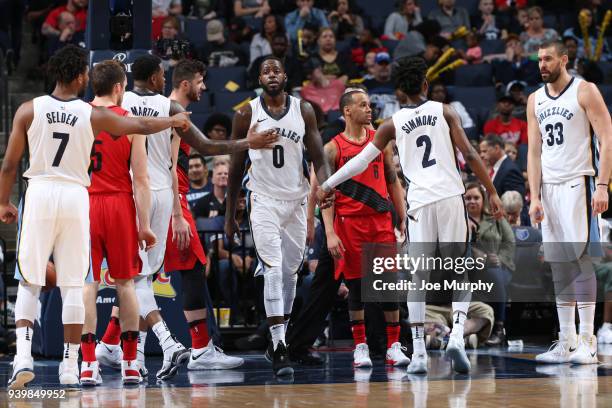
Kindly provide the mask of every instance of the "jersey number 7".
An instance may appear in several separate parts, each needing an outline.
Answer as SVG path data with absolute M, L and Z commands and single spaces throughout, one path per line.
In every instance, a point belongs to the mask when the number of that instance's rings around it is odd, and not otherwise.
M 60 139 L 60 143 L 54 159 L 52 165 L 53 167 L 57 167 L 60 163 L 66 149 L 67 144 L 69 140 L 69 134 L 67 133 L 55 132 L 53 134 L 53 138 L 56 139 Z

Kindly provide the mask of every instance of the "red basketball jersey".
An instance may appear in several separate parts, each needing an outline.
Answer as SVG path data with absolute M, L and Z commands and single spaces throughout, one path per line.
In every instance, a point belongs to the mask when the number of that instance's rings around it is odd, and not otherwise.
M 131 143 L 127 136 L 122 136 L 116 139 L 112 138 L 109 133 L 103 131 L 96 136 L 92 150 L 90 170 L 91 172 L 91 184 L 88 190 L 90 194 L 128 193 L 133 194 L 130 172 Z M 129 112 L 117 106 L 111 106 L 107 108 L 122 116 L 126 116 Z
M 391 210 L 385 178 L 383 152 L 377 157 L 371 161 L 365 171 L 338 186 L 335 199 L 335 209 L 336 215 L 343 216 L 378 214 L 387 212 Z M 342 132 L 332 139 L 337 148 L 336 161 L 336 169 L 340 168 L 351 159 L 360 153 L 367 144 L 373 140 L 375 131 L 368 129 L 366 140 L 360 144 L 350 140 Z
M 177 166 L 178 188 L 178 192 L 181 194 L 187 194 L 190 188 L 190 185 L 188 177 L 189 163 L 189 159 L 190 151 L 191 147 L 181 139 L 180 144 L 178 155 Z

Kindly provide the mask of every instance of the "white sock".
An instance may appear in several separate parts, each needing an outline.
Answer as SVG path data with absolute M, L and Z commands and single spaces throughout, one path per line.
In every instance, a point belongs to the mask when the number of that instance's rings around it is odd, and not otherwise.
M 566 338 L 572 338 L 576 336 L 575 315 L 575 305 L 570 303 L 557 300 L 557 308 L 560 331 Z
M 27 327 L 21 327 L 16 329 L 16 358 L 25 358 L 32 359 L 31 349 L 33 333 L 33 328 Z
M 269 329 L 272 337 L 273 347 L 274 350 L 276 350 L 278 343 L 282 341 L 284 344 L 285 342 L 285 325 L 283 324 L 277 324 L 276 325 L 272 325 Z
M 453 326 L 451 331 L 451 335 L 455 335 L 458 336 L 463 337 L 464 331 L 464 324 L 467 317 L 465 313 L 462 311 L 457 310 L 453 312 Z
M 144 361 L 144 353 L 147 334 L 149 332 L 145 331 L 140 331 L 139 334 L 137 345 L 137 360 L 141 360 Z
M 159 341 L 161 347 L 164 351 L 176 343 L 172 337 L 170 332 L 164 321 L 159 321 L 161 322 L 156 323 L 152 328 Z
M 67 365 L 72 366 L 76 366 L 78 363 L 78 358 L 80 346 L 80 343 L 75 344 L 69 343 L 64 343 L 63 362 Z
M 594 331 L 595 302 L 577 302 L 578 313 L 579 317 L 579 333 L 584 334 L 593 335 Z
M 605 330 L 609 330 L 612 329 L 612 323 L 608 322 L 604 322 L 601 327 L 601 328 Z

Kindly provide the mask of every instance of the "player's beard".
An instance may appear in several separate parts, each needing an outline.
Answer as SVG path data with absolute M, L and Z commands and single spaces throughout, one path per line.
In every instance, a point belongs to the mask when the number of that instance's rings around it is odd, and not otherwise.
M 262 84 L 262 87 L 266 93 L 270 96 L 274 97 L 279 95 L 284 91 L 286 84 L 286 78 L 285 80 L 279 81 L 279 85 L 278 85 L 277 89 L 273 90 L 269 89 L 268 86 Z
M 200 99 L 198 96 L 198 90 L 197 88 L 192 86 L 187 94 L 187 98 L 192 102 L 196 102 Z
M 554 83 L 559 77 L 561 72 L 561 68 L 560 66 L 555 70 L 551 70 L 547 78 L 545 79 L 543 76 L 543 82 L 548 83 Z

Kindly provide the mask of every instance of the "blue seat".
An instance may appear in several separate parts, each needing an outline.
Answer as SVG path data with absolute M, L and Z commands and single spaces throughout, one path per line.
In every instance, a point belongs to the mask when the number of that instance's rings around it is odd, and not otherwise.
M 393 55 L 393 53 L 399 42 L 400 41 L 394 40 L 383 40 L 382 42 L 384 47 L 387 48 L 390 55 Z
M 238 91 L 233 93 L 229 92 L 218 93 L 214 95 L 214 103 L 215 111 L 226 112 L 234 112 L 234 106 L 244 101 L 248 98 L 252 99 L 257 95 L 252 91 Z
M 505 52 L 505 42 L 499 39 L 495 40 L 486 40 L 486 39 L 482 41 L 481 40 L 480 44 L 483 54 L 483 55 L 500 54 Z
M 203 92 L 199 101 L 192 103 L 188 106 L 188 110 L 194 113 L 211 113 L 212 109 L 209 92 Z
M 527 168 L 528 144 L 519 144 L 517 147 L 517 158 L 516 163 L 519 168 L 524 172 Z
M 193 112 L 190 118 L 192 122 L 198 129 L 202 130 L 206 121 L 210 115 L 210 113 L 197 113 Z
M 338 118 L 342 116 L 342 113 L 338 110 L 332 110 L 328 112 L 326 116 L 326 119 L 328 123 L 331 123 L 338 119 Z
M 459 86 L 470 86 L 474 87 L 485 86 L 493 86 L 492 73 L 492 68 L 490 64 L 482 63 L 484 64 L 465 65 L 458 68 L 455 72 L 455 81 L 454 85 Z
M 384 26 L 385 20 L 387 16 L 397 9 L 396 6 L 396 0 L 379 0 L 375 1 L 369 0 L 357 0 L 356 3 L 362 9 L 363 13 L 361 14 L 364 19 L 370 21 L 373 28 L 381 33 Z
M 608 105 L 612 104 L 612 85 L 600 85 L 602 84 L 598 85 L 600 91 L 603 97 L 606 104 Z
M 222 67 L 224 68 L 214 67 L 208 68 L 207 73 L 207 78 L 206 83 L 208 88 L 213 92 L 228 92 L 225 87 L 228 81 L 233 81 L 239 85 L 239 90 L 243 90 L 246 89 L 246 67 L 237 66 L 235 67 Z
M 195 47 L 199 47 L 203 46 L 206 42 L 206 29 L 207 21 L 200 19 L 185 18 L 184 23 L 184 33 L 186 37 Z
M 494 87 L 479 87 L 475 88 L 471 87 L 461 87 L 457 86 L 452 88 L 449 87 L 449 93 L 453 99 L 459 101 L 467 108 L 478 108 L 484 107 L 488 109 L 492 108 L 496 102 L 496 95 Z
M 457 7 L 461 7 L 467 9 L 469 15 L 473 15 L 478 13 L 478 8 L 479 0 L 457 0 L 455 4 Z

